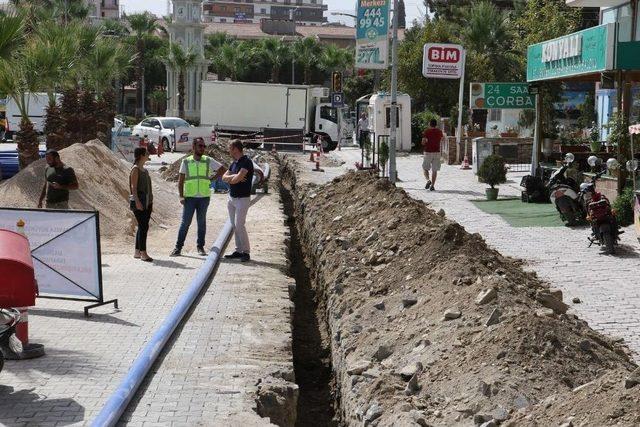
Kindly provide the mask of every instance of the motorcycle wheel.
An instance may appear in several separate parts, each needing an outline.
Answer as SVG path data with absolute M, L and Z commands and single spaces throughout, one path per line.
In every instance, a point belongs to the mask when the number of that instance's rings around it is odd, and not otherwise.
M 602 233 L 602 238 L 604 242 L 605 249 L 605 253 L 609 255 L 615 254 L 614 238 L 613 234 L 609 231 L 606 231 Z

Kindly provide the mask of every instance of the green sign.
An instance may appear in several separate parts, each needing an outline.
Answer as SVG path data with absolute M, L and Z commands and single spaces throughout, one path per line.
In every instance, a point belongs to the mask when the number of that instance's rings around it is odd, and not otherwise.
M 636 41 L 631 42 L 622 42 L 618 43 L 616 59 L 616 69 L 627 70 L 640 70 L 640 42 Z
M 601 72 L 614 69 L 615 34 L 615 23 L 598 26 L 555 39 L 529 46 L 527 54 L 527 81 L 530 82 L 557 79 Z
M 388 68 L 389 26 L 389 0 L 358 0 L 357 5 L 356 46 L 356 68 L 365 69 L 384 69 Z
M 535 109 L 535 96 L 529 93 L 529 85 L 526 83 L 470 83 L 470 109 Z

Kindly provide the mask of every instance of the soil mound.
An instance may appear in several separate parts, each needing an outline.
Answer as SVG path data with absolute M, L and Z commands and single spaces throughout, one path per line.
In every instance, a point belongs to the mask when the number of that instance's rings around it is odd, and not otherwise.
M 228 151 L 227 142 L 229 141 L 219 141 L 207 146 L 206 154 L 221 163 L 227 168 L 228 168 L 233 161 L 233 159 Z M 191 154 L 191 152 L 173 163 L 163 170 L 161 175 L 165 180 L 173 182 L 178 181 L 179 171 L 182 160 Z M 258 154 L 255 150 L 245 149 L 245 154 L 259 163 L 261 159 L 261 154 Z
M 619 406 L 616 393 L 624 386 L 621 377 L 636 369 L 625 346 L 600 334 L 567 310 L 561 295 L 516 262 L 487 247 L 480 235 L 467 233 L 463 227 L 384 181 L 365 173 L 349 173 L 320 188 L 312 185 L 296 191 L 291 167 L 284 167 L 285 186 L 291 186 L 295 196 L 295 218 L 316 291 L 330 328 L 332 360 L 345 425 L 478 425 L 492 420 L 496 425 L 519 419 L 518 425 L 559 425 L 569 415 L 588 407 L 587 393 L 580 402 L 575 399 L 536 422 L 546 409 L 535 406 L 551 396 L 562 397 L 577 387 L 601 378 L 611 378 L 616 387 L 602 388 L 599 396 Z M 637 394 L 624 408 L 632 426 L 640 413 Z M 580 418 L 590 425 L 604 425 L 605 416 Z
M 98 210 L 100 214 L 100 224 L 102 239 L 118 239 L 133 235 L 135 220 L 129 208 L 129 198 L 128 180 L 131 166 L 119 159 L 98 139 L 82 144 L 75 144 L 60 151 L 62 161 L 75 170 L 80 188 L 70 193 L 70 208 L 77 210 Z M 0 184 L 0 205 L 10 207 L 36 208 L 44 182 L 45 160 L 41 159 L 33 163 L 10 179 Z M 163 189 L 163 181 L 152 174 L 154 182 L 154 219 L 164 223 L 171 222 L 175 215 L 176 196 Z

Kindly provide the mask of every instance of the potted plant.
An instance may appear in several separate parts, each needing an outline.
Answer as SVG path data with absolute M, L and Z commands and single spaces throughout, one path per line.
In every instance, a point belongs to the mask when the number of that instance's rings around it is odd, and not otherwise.
M 593 121 L 591 129 L 589 133 L 590 146 L 591 152 L 595 153 L 599 153 L 602 147 L 602 145 L 600 141 L 600 130 L 598 126 Z
M 480 181 L 489 185 L 491 187 L 486 189 L 486 196 L 489 201 L 497 199 L 499 190 L 496 186 L 502 183 L 506 182 L 506 167 L 504 158 L 497 155 L 490 155 L 483 162 L 479 169 L 478 174 Z
M 383 178 L 386 174 L 386 168 L 387 162 L 389 158 L 389 146 L 387 142 L 386 141 L 382 141 L 379 146 L 378 158 L 380 166 L 381 166 Z
M 518 136 L 517 130 L 511 127 L 507 127 L 505 130 L 505 132 L 501 132 L 500 135 L 501 137 L 506 138 L 514 138 Z

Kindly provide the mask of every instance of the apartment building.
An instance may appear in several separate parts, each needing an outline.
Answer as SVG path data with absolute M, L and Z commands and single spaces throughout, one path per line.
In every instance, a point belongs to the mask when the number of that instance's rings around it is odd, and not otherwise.
M 91 10 L 89 15 L 92 17 L 95 17 L 99 19 L 119 19 L 120 15 L 120 7 L 119 0 L 87 0 L 87 3 Z
M 319 26 L 328 21 L 323 12 L 327 11 L 328 7 L 323 0 L 205 0 L 203 7 L 204 22 L 227 23 L 259 23 L 261 19 L 289 19 L 292 10 L 295 22 L 299 25 Z

